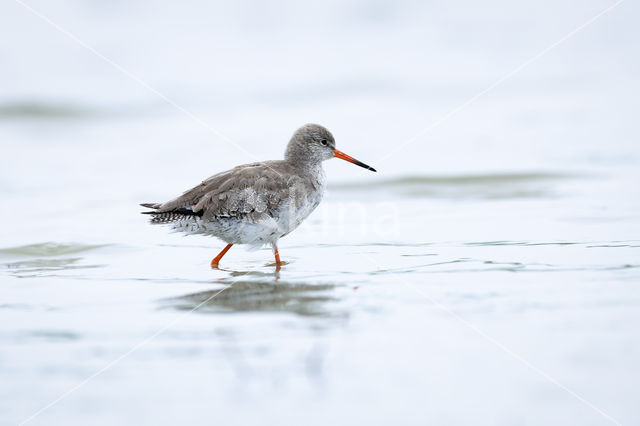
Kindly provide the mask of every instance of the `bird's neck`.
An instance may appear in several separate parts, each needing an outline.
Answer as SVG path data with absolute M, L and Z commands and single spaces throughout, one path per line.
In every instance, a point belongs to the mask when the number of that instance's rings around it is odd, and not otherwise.
M 286 157 L 285 155 L 285 160 L 288 164 L 304 173 L 315 174 L 322 173 L 323 170 L 322 165 L 322 161 L 315 158 L 311 158 L 307 156 L 303 155 L 289 155 L 290 153 L 288 151 Z

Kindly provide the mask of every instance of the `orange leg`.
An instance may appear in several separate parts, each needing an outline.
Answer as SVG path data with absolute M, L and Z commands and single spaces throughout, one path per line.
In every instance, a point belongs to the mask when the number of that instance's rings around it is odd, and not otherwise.
M 274 243 L 273 247 L 275 259 L 276 267 L 276 271 L 279 271 L 282 264 L 281 260 L 280 259 L 279 252 L 277 247 Z
M 227 252 L 230 248 L 231 248 L 232 244 L 227 244 L 227 245 L 211 262 L 211 267 L 213 268 L 217 268 L 219 263 L 222 258 Z

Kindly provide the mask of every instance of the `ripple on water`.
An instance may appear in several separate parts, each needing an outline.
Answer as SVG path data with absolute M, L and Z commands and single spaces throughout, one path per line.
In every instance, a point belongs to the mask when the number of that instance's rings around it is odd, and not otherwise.
M 89 109 L 68 105 L 27 101 L 7 103 L 0 105 L 0 119 L 65 119 L 73 119 L 83 117 L 90 114 Z
M 581 176 L 557 173 L 502 173 L 500 174 L 487 174 L 448 176 L 410 176 L 376 181 L 374 185 L 370 182 L 333 185 L 329 188 L 338 191 L 393 191 L 395 195 L 403 195 L 413 197 L 446 198 L 503 199 L 540 198 L 554 196 L 554 186 L 557 181 L 580 177 Z
M 566 242 L 562 241 L 552 242 L 537 242 L 515 241 L 487 241 L 483 242 L 472 242 L 464 243 L 464 245 L 469 246 L 533 246 L 544 246 L 548 245 L 553 246 L 565 246 L 572 245 L 585 244 L 578 242 Z
M 13 275 L 20 278 L 37 276 L 41 276 L 46 272 L 65 270 L 96 268 L 102 266 L 93 264 L 82 264 L 83 257 L 77 255 L 108 245 L 97 245 L 47 242 L 42 243 L 11 247 L 0 249 L 0 259 L 12 259 L 7 262 L 3 262 L 3 266 Z
M 71 254 L 80 253 L 108 246 L 107 244 L 96 245 L 69 243 L 43 242 L 45 243 L 41 243 L 12 247 L 4 248 L 0 249 L 0 257 L 13 257 L 18 256 L 41 257 L 51 257 Z
M 35 330 L 24 331 L 6 332 L 0 333 L 0 341 L 8 343 L 12 343 L 27 344 L 37 342 L 60 343 L 68 343 L 80 340 L 82 335 L 70 331 L 54 329 L 37 329 Z

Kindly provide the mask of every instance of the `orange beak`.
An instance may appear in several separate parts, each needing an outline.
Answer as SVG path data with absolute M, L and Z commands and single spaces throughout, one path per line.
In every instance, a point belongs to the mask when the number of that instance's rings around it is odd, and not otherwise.
M 376 172 L 376 170 L 368 165 L 363 163 L 344 153 L 336 149 L 335 151 L 334 149 L 334 156 L 336 157 L 352 163 L 371 171 Z

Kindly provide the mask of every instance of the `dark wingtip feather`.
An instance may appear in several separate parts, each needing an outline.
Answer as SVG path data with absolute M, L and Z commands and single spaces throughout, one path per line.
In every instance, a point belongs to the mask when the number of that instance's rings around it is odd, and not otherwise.
M 140 206 L 156 210 L 160 207 L 160 204 L 156 203 L 141 203 Z M 141 212 L 141 214 L 155 214 L 158 212 L 152 211 L 143 211 L 145 212 Z

